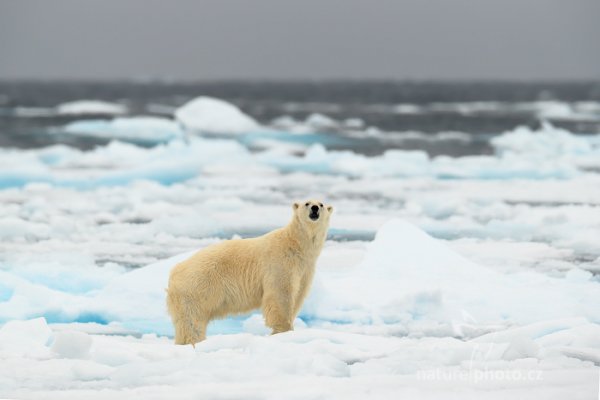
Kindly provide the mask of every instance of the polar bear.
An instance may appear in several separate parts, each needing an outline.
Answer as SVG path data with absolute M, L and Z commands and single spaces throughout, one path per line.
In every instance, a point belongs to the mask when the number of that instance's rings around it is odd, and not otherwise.
M 167 292 L 167 305 L 175 330 L 175 344 L 194 344 L 205 339 L 208 321 L 232 314 L 245 313 L 261 307 L 266 325 L 272 329 L 272 334 L 292 330 L 294 320 L 300 309 L 312 283 L 316 262 L 326 239 L 329 222 L 333 209 L 319 201 L 310 200 L 305 202 L 293 204 L 293 216 L 288 225 L 256 238 L 229 240 L 205 248 L 174 267 L 170 274 Z

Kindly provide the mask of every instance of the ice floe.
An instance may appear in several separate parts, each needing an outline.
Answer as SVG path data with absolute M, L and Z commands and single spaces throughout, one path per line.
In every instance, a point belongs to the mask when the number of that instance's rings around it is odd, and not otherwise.
M 315 286 L 300 316 L 310 327 L 337 324 L 361 331 L 361 326 L 379 327 L 384 331 L 392 327 L 412 336 L 435 335 L 463 336 L 455 326 L 463 323 L 463 313 L 468 314 L 482 330 L 488 325 L 528 324 L 542 320 L 580 316 L 595 322 L 600 321 L 600 312 L 596 306 L 600 300 L 599 284 L 587 273 L 576 279 L 561 279 L 534 272 L 502 274 L 467 260 L 442 243 L 410 224 L 396 220 L 385 224 L 368 247 L 362 263 L 329 269 L 325 264 L 318 272 Z M 144 333 L 152 332 L 169 333 L 171 329 L 163 302 L 169 270 L 179 261 L 189 256 L 188 252 L 130 272 L 110 268 L 98 269 L 88 262 L 89 267 L 70 267 L 60 262 L 44 271 L 43 266 L 17 260 L 5 260 L 2 269 L 5 301 L 0 304 L 0 320 L 43 316 L 55 322 L 100 322 L 117 321 L 127 328 Z M 216 323 L 218 332 L 239 330 L 241 322 L 233 325 Z M 546 307 L 551 298 L 555 307 Z
M 146 116 L 138 116 L 136 117 L 122 117 L 111 120 L 79 120 L 69 123 L 57 132 L 66 133 L 83 136 L 90 136 L 108 139 L 114 139 L 137 143 L 146 144 L 162 143 L 183 138 L 183 132 L 178 123 L 170 119 Z
M 298 172 L 347 176 L 354 178 L 380 178 L 433 177 L 445 179 L 570 179 L 600 166 L 600 141 L 597 136 L 580 137 L 546 124 L 542 131 L 532 131 L 526 128 L 519 128 L 492 139 L 497 155 L 454 157 L 443 156 L 431 157 L 422 151 L 389 150 L 378 156 L 367 156 L 348 151 L 328 150 L 321 144 L 314 144 L 309 147 L 291 143 L 278 147 L 271 139 L 256 139 L 256 147 L 268 149 L 254 154 L 238 141 L 226 139 L 218 140 L 192 137 L 187 141 L 175 140 L 147 149 L 128 144 L 117 142 L 89 151 L 81 151 L 63 146 L 55 146 L 37 150 L 0 149 L 0 187 L 21 186 L 29 182 L 46 182 L 59 185 L 87 188 L 96 186 L 119 185 L 142 179 L 168 183 L 180 182 L 201 175 L 204 168 L 225 164 L 242 168 L 265 168 L 277 170 L 283 173 Z M 150 120 L 133 118 L 108 122 L 84 123 L 81 129 L 97 132 L 105 129 L 113 132 L 107 135 L 129 135 L 140 140 L 157 140 L 159 129 L 164 138 L 180 134 L 176 127 L 168 120 Z M 74 122 L 73 131 L 82 123 Z
M 591 281 L 589 275 L 560 280 L 535 273 L 500 274 L 473 263 L 408 223 L 396 219 L 382 226 L 361 262 L 337 264 L 325 253 L 311 296 L 294 331 L 269 337 L 259 316 L 217 322 L 207 340 L 195 346 L 174 346 L 169 338 L 155 335 L 168 328 L 163 288 L 168 270 L 189 252 L 115 277 L 100 289 L 81 294 L 56 292 L 19 280 L 15 293 L 27 293 L 27 299 L 39 298 L 37 313 L 46 316 L 25 321 L 9 320 L 0 329 L 0 395 L 7 397 L 67 397 L 96 396 L 128 397 L 134 393 L 157 399 L 168 393 L 246 398 L 251 394 L 280 396 L 286 385 L 294 385 L 294 395 L 356 398 L 415 392 L 436 398 L 449 389 L 459 398 L 479 398 L 493 390 L 529 398 L 564 392 L 575 398 L 586 398 L 595 393 L 599 344 L 598 283 Z M 93 328 L 94 324 L 48 324 L 60 309 L 103 315 L 112 321 L 112 332 L 123 334 L 105 336 L 106 330 Z M 134 337 L 126 335 L 131 331 L 152 333 Z M 349 252 L 341 258 L 352 261 L 355 256 Z
M 109 102 L 97 100 L 79 100 L 71 102 L 63 103 L 57 106 L 56 107 L 56 113 L 64 115 L 82 115 L 86 114 L 103 115 L 119 115 L 127 113 L 128 110 L 126 106 L 118 103 Z
M 223 100 L 209 97 L 201 96 L 188 102 L 176 110 L 174 114 L 177 121 L 186 129 L 190 131 L 195 132 L 218 134 L 237 134 L 254 131 L 260 128 L 260 125 L 251 117 L 244 113 L 236 106 Z
M 599 135 L 579 136 L 544 123 L 538 130 L 518 128 L 492 139 L 493 154 L 467 157 L 432 157 L 423 152 L 392 150 L 373 156 L 328 149 L 326 139 L 336 133 L 289 135 L 306 121 L 280 121 L 279 131 L 249 132 L 227 138 L 210 138 L 224 129 L 183 138 L 174 133 L 180 121 L 120 117 L 110 121 L 77 121 L 72 124 L 116 140 L 86 152 L 62 145 L 38 149 L 0 148 L 0 398 L 202 397 L 315 397 L 352 398 L 400 396 L 478 398 L 490 395 L 530 398 L 557 397 L 588 398 L 596 395 L 599 355 L 600 249 L 597 243 L 600 215 Z M 191 252 L 232 236 L 255 236 L 287 223 L 292 201 L 307 197 L 322 197 L 336 206 L 328 241 L 318 263 L 316 281 L 292 333 L 270 337 L 259 313 L 218 320 L 209 327 L 209 339 L 194 348 L 174 346 L 168 336 L 172 329 L 163 303 L 168 269 Z M 334 121 L 338 126 L 373 136 L 390 134 L 362 127 L 358 122 Z M 147 149 L 123 141 L 142 139 L 157 144 Z M 449 140 L 467 140 L 457 132 Z M 430 140 L 445 140 L 443 131 Z

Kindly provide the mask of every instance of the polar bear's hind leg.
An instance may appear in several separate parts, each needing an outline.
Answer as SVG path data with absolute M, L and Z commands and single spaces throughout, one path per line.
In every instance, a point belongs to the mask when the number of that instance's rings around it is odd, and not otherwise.
M 194 344 L 203 340 L 206 338 L 206 330 L 209 319 L 194 303 L 194 301 L 181 296 L 174 296 L 169 292 L 167 296 L 167 307 L 173 323 L 175 331 L 175 344 L 185 345 L 186 344 Z

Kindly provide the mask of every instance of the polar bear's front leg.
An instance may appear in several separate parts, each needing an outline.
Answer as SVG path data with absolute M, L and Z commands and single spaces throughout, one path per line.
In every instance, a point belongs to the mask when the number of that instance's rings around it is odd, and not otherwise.
M 290 292 L 281 287 L 274 290 L 265 291 L 262 302 L 262 309 L 266 325 L 272 329 L 272 334 L 274 334 L 293 330 L 293 306 Z

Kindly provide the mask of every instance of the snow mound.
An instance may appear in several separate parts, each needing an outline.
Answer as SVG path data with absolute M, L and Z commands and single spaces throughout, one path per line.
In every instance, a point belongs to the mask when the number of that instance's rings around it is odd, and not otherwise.
M 170 119 L 147 116 L 141 116 L 137 117 L 119 118 L 111 120 L 83 120 L 71 122 L 64 127 L 60 132 L 63 132 L 76 135 L 97 137 L 108 139 L 115 139 L 137 143 L 163 143 L 175 139 L 181 138 L 183 134 L 178 124 Z
M 318 268 L 314 287 L 299 317 L 310 326 L 345 326 L 357 331 L 374 330 L 387 333 L 391 329 L 413 336 L 432 335 L 470 336 L 485 332 L 486 326 L 533 323 L 540 320 L 580 316 L 595 322 L 600 321 L 598 282 L 589 279 L 560 279 L 533 272 L 516 273 L 503 275 L 471 262 L 416 227 L 401 220 L 391 220 L 380 228 L 362 263 L 344 268 Z M 41 277 L 21 273 L 17 267 L 0 272 L 7 300 L 0 304 L 0 321 L 43 316 L 54 322 L 120 322 L 126 330 L 171 334 L 172 328 L 165 309 L 165 292 L 169 271 L 174 265 L 193 253 L 185 253 L 138 269 L 117 275 L 98 288 L 75 292 L 54 282 L 54 278 L 46 284 Z M 242 332 L 247 315 L 215 322 L 209 326 L 209 333 Z M 69 269 L 70 274 L 78 274 L 78 269 Z M 551 298 L 555 307 L 546 307 Z M 257 332 L 255 324 L 245 324 Z
M 504 275 L 469 261 L 438 240 L 433 238 L 418 228 L 401 220 L 391 220 L 380 228 L 362 263 L 342 276 L 322 270 L 317 273 L 319 280 L 303 311 L 303 317 L 314 322 L 335 321 L 348 324 L 372 324 L 397 325 L 410 335 L 435 334 L 469 336 L 469 324 L 475 323 L 480 326 L 511 323 L 525 324 L 547 319 L 583 316 L 595 322 L 600 321 L 600 311 L 591 306 L 600 300 L 597 282 L 586 280 L 568 280 L 552 278 L 538 273 L 519 273 Z M 547 308 L 550 298 L 555 306 Z
M 48 353 L 47 345 L 52 336 L 52 331 L 48 326 L 44 318 L 38 318 L 26 321 L 21 321 L 17 320 L 9 321 L 0 328 L 0 359 L 2 354 L 23 354 L 30 357 L 45 357 Z
M 63 115 L 81 115 L 85 114 L 106 115 L 120 115 L 125 114 L 129 111 L 126 106 L 116 103 L 94 100 L 80 100 L 61 104 L 56 107 L 57 113 Z
M 177 121 L 181 123 L 184 128 L 191 131 L 202 133 L 225 134 L 238 134 L 256 130 L 261 126 L 251 117 L 244 113 L 236 106 L 223 100 L 215 98 L 201 96 L 190 101 L 179 108 L 175 112 L 175 117 Z

